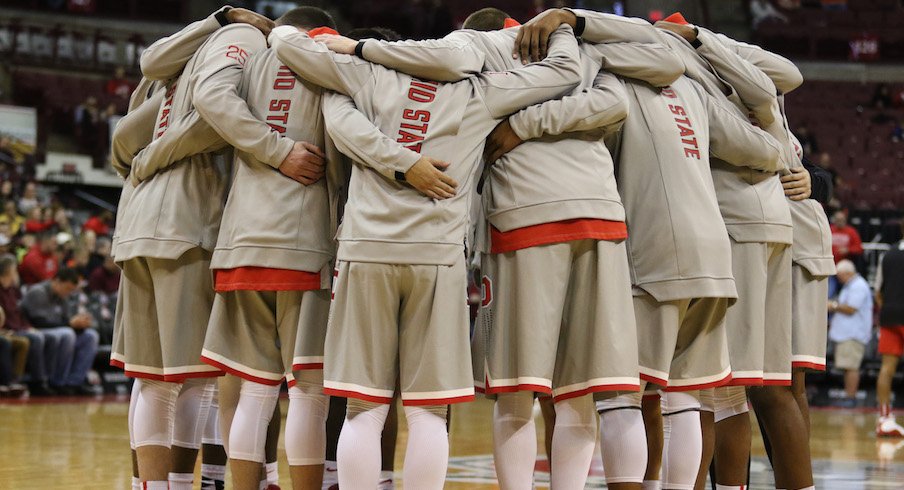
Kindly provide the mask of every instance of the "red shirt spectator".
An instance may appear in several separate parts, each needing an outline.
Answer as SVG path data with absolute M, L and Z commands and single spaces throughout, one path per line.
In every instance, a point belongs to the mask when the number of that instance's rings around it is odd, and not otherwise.
M 85 230 L 91 230 L 99 237 L 110 235 L 110 227 L 108 223 L 112 220 L 112 213 L 108 212 L 105 212 L 100 215 L 91 217 L 84 223 L 83 228 Z
M 57 257 L 55 253 L 56 247 L 55 237 L 51 234 L 47 234 L 42 236 L 32 249 L 27 252 L 22 261 L 19 268 L 22 283 L 28 285 L 38 283 L 53 278 L 57 273 L 59 266 Z
M 121 273 L 120 269 L 116 266 L 112 258 L 107 257 L 102 267 L 97 267 L 94 271 L 90 273 L 88 284 L 88 291 L 99 291 L 108 294 L 112 294 L 117 292 L 119 287 Z
M 862 242 L 860 237 L 858 231 L 847 223 L 847 214 L 843 211 L 837 211 L 833 217 L 833 222 L 831 226 L 832 238 L 832 252 L 836 263 L 843 259 L 850 259 L 859 256 L 863 254 Z
M 134 88 L 133 83 L 125 78 L 125 70 L 121 67 L 117 67 L 113 78 L 108 81 L 106 87 L 106 93 L 111 96 L 127 99 L 129 98 Z
M 18 286 L 14 285 L 9 287 L 4 287 L 0 286 L 0 305 L 5 313 L 6 322 L 1 328 L 9 330 L 18 331 L 28 330 L 32 327 L 24 317 L 18 305 L 22 298 L 21 290 Z

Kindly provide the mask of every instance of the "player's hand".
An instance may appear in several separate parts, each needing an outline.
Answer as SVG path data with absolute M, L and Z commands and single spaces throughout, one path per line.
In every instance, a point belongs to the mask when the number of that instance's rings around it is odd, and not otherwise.
M 673 32 L 681 36 L 689 42 L 693 42 L 697 37 L 696 33 L 692 25 L 681 24 L 663 21 L 657 21 L 654 25 L 655 27 Z
M 147 170 L 144 156 L 146 153 L 144 149 L 133 157 L 128 177 L 129 181 L 133 187 L 137 187 L 140 183 L 151 176 L 147 175 L 146 176 Z
M 406 181 L 421 193 L 431 198 L 439 200 L 451 198 L 455 196 L 458 183 L 443 172 L 451 164 L 428 157 L 422 156 L 405 174 Z
M 315 40 L 326 45 L 327 48 L 336 53 L 343 54 L 354 55 L 358 41 L 340 35 L 328 34 L 323 34 L 318 36 L 317 36 Z
M 577 19 L 573 13 L 564 9 L 549 9 L 538 15 L 520 27 L 515 42 L 513 52 L 513 58 L 520 58 L 523 65 L 533 61 L 540 61 L 546 58 L 549 38 L 562 24 L 568 24 L 575 27 Z
M 269 36 L 270 31 L 275 27 L 275 22 L 258 13 L 242 8 L 232 8 L 225 13 L 225 15 L 227 20 L 231 23 L 243 23 L 251 25 L 261 31 L 265 36 Z
M 278 169 L 282 174 L 304 185 L 310 185 L 318 181 L 324 176 L 325 170 L 325 156 L 321 149 L 314 145 L 306 142 L 301 141 L 295 143 L 293 148 L 280 165 Z
M 809 198 L 811 194 L 811 176 L 805 168 L 797 167 L 795 168 L 790 168 L 790 174 L 782 176 L 781 180 L 786 197 L 794 201 L 800 201 Z
M 512 129 L 508 119 L 504 119 L 490 134 L 487 139 L 484 152 L 485 162 L 491 165 L 504 155 L 524 142 Z

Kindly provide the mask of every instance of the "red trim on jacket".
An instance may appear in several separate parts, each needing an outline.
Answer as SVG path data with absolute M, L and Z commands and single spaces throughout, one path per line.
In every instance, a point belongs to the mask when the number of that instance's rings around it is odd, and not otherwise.
M 321 288 L 321 278 L 320 273 L 285 269 L 245 266 L 232 269 L 221 269 L 215 270 L 215 291 L 221 292 L 245 290 L 254 291 L 298 291 L 317 290 Z
M 491 253 L 505 253 L 536 246 L 567 242 L 586 239 L 607 240 L 622 240 L 627 238 L 627 228 L 625 222 L 596 219 L 580 218 L 578 219 L 566 220 L 525 227 L 503 232 L 492 226 L 491 231 Z

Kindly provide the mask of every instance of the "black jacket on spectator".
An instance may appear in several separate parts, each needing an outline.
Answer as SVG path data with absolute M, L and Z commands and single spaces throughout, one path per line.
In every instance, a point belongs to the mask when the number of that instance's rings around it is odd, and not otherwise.
M 882 305 L 879 315 L 879 325 L 884 326 L 893 326 L 904 325 L 904 240 L 893 245 L 891 249 L 883 256 L 881 264 L 881 281 L 880 290 L 882 297 Z
M 67 300 L 59 297 L 52 292 L 50 280 L 32 286 L 25 294 L 20 304 L 20 308 L 30 323 L 37 328 L 51 328 L 63 326 L 68 326 L 71 316 Z
M 810 173 L 811 181 L 811 198 L 822 204 L 826 204 L 831 200 L 833 192 L 833 175 L 821 167 L 812 163 L 805 157 L 802 162 L 806 170 Z

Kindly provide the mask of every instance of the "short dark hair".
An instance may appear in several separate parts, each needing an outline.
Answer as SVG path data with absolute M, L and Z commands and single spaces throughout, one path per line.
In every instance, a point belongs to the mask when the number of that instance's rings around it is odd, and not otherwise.
M 277 26 L 288 25 L 303 29 L 313 29 L 319 27 L 328 27 L 336 30 L 336 24 L 333 18 L 328 12 L 316 7 L 306 6 L 302 6 L 290 10 L 274 21 Z
M 497 8 L 487 7 L 474 12 L 467 17 L 462 27 L 465 29 L 470 29 L 480 31 L 493 31 L 503 29 L 505 20 L 510 17 L 507 13 Z
M 363 28 L 355 28 L 346 33 L 346 37 L 356 40 L 371 39 L 386 41 L 397 41 L 401 39 L 401 35 L 394 30 L 382 27 L 367 27 Z
M 66 267 L 58 270 L 58 271 L 54 278 L 56 280 L 59 282 L 66 282 L 71 284 L 78 285 L 80 280 L 80 276 L 78 272 L 71 268 Z
M 10 269 L 18 266 L 18 262 L 15 256 L 11 254 L 4 254 L 0 256 L 0 275 L 4 275 L 8 273 Z

